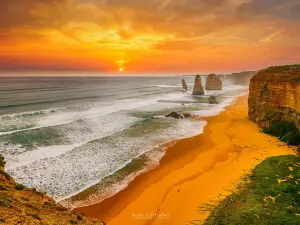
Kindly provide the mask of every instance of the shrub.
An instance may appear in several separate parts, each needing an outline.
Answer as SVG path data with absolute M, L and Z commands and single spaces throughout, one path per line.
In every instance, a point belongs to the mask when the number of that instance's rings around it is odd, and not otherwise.
M 0 207 L 10 207 L 11 203 L 10 205 L 10 202 L 5 199 L 0 199 Z
M 3 217 L 2 219 L 1 217 L 0 222 L 6 222 L 6 221 Z
M 53 202 L 44 202 L 44 206 L 54 206 L 57 205 Z
M 23 184 L 16 184 L 15 188 L 17 189 L 15 190 L 22 190 L 26 188 Z
M 21 199 L 28 202 L 29 200 L 29 198 L 23 197 L 21 197 Z
M 55 210 L 62 211 L 67 211 L 67 209 L 61 206 L 59 206 L 55 208 L 57 209 Z
M 80 215 L 77 215 L 77 220 L 78 220 L 82 221 L 83 219 L 84 218 Z
M 290 145 L 296 145 L 296 146 L 300 144 L 300 133 L 296 126 L 293 122 L 281 121 L 274 121 L 271 125 L 270 127 L 262 129 L 264 133 L 269 134 L 273 136 L 279 137 L 281 141 L 288 143 Z
M 291 132 L 288 133 L 282 137 L 281 138 L 280 140 L 289 144 L 290 145 L 296 145 L 296 146 L 300 144 L 300 132 L 295 133 Z
M 293 185 L 289 183 L 283 183 L 280 185 L 280 190 L 281 188 L 282 192 L 287 193 L 297 193 L 297 188 Z
M 75 220 L 70 220 L 68 221 L 72 224 L 77 224 L 79 223 Z
M 4 168 L 6 163 L 3 156 L 0 155 L 0 168 Z
M 32 217 L 39 220 L 40 218 L 39 214 L 36 214 L 32 215 Z
M 7 190 L 7 187 L 5 185 L 1 184 L 0 185 L 0 191 L 3 190 Z

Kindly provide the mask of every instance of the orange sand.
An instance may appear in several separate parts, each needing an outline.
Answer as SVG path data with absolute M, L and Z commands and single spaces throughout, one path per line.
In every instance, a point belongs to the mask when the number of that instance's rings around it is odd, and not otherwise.
M 124 190 L 112 197 L 100 203 L 90 206 L 76 209 L 75 211 L 82 212 L 88 216 L 99 218 L 109 225 L 182 225 L 194 220 L 202 220 L 209 216 L 207 212 L 197 212 L 198 207 L 210 201 L 218 200 L 231 193 L 227 190 L 232 190 L 243 175 L 249 172 L 260 162 L 267 157 L 286 154 L 295 154 L 293 150 L 276 139 L 260 132 L 259 126 L 247 119 L 247 95 L 238 99 L 236 103 L 217 116 L 209 118 L 203 134 L 195 137 L 179 141 L 172 147 L 168 149 L 166 154 L 163 158 L 159 167 L 138 177 Z

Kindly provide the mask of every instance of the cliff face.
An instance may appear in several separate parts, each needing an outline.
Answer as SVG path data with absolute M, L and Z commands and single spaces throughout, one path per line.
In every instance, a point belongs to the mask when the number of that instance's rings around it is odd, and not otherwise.
M 208 75 L 208 76 L 206 80 L 206 90 L 222 90 L 222 82 L 220 78 L 215 74 L 212 74 Z
M 4 170 L 5 162 L 2 156 L 0 154 L 0 223 L 7 224 L 33 224 L 56 225 L 72 224 L 95 225 L 105 225 L 105 223 L 93 219 L 87 218 L 82 215 L 72 212 L 58 204 L 50 197 L 43 193 L 36 191 L 35 189 L 29 188 L 15 182 L 13 178 L 8 175 Z
M 204 95 L 204 90 L 202 85 L 201 76 L 199 75 L 197 75 L 195 79 L 194 87 L 193 91 L 193 95 Z
M 262 127 L 268 127 L 273 120 L 281 120 L 294 122 L 300 131 L 300 65 L 292 65 L 290 66 L 271 67 L 261 71 L 252 78 L 250 82 L 248 104 L 249 102 L 249 118 L 257 123 Z
M 185 90 L 189 89 L 188 88 L 188 87 L 185 80 L 183 78 L 182 80 L 182 88 Z

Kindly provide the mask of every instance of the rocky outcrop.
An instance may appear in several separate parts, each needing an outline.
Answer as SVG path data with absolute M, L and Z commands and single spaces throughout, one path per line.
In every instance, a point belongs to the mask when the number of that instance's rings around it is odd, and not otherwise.
M 189 113 L 185 112 L 184 114 L 183 112 L 183 116 L 186 118 L 194 117 L 193 116 L 193 115 Z
M 195 79 L 195 81 L 193 91 L 193 95 L 204 95 L 204 90 L 202 85 L 201 76 L 199 75 L 197 75 Z
M 183 119 L 184 117 L 184 116 L 178 113 L 173 111 L 174 112 L 170 112 L 172 113 L 166 115 L 166 117 L 170 118 L 179 119 Z
M 182 87 L 184 90 L 188 90 L 188 87 L 186 82 L 183 78 L 182 81 Z
M 219 104 L 216 98 L 216 96 L 210 96 L 208 100 L 209 102 L 209 104 Z
M 206 80 L 206 90 L 222 90 L 222 82 L 220 78 L 215 74 L 212 74 L 208 75 L 208 76 Z
M 287 121 L 294 122 L 300 131 L 300 65 L 291 65 L 289 66 L 270 67 L 257 73 L 251 80 L 249 90 L 249 98 L 248 102 L 249 106 L 249 113 L 248 111 L 249 118 L 257 123 L 262 127 L 268 127 L 272 121 Z
M 95 225 L 104 225 L 106 224 L 95 219 L 88 218 L 81 214 L 72 212 L 55 202 L 52 198 L 41 192 L 37 191 L 33 188 L 26 188 L 24 185 L 16 183 L 12 177 L 4 171 L 5 162 L 3 157 L 0 154 L 0 224 L 17 224 L 47 224 L 68 225 L 72 224 Z

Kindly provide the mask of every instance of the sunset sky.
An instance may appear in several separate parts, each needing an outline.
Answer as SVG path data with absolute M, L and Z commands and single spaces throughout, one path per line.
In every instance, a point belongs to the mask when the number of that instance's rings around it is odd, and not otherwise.
M 0 71 L 11 71 L 95 71 L 101 73 L 111 73 L 118 72 L 121 67 L 128 73 L 177 73 L 214 72 L 218 73 L 260 69 L 272 65 L 300 63 L 300 0 L 294 0 L 0 0 Z

